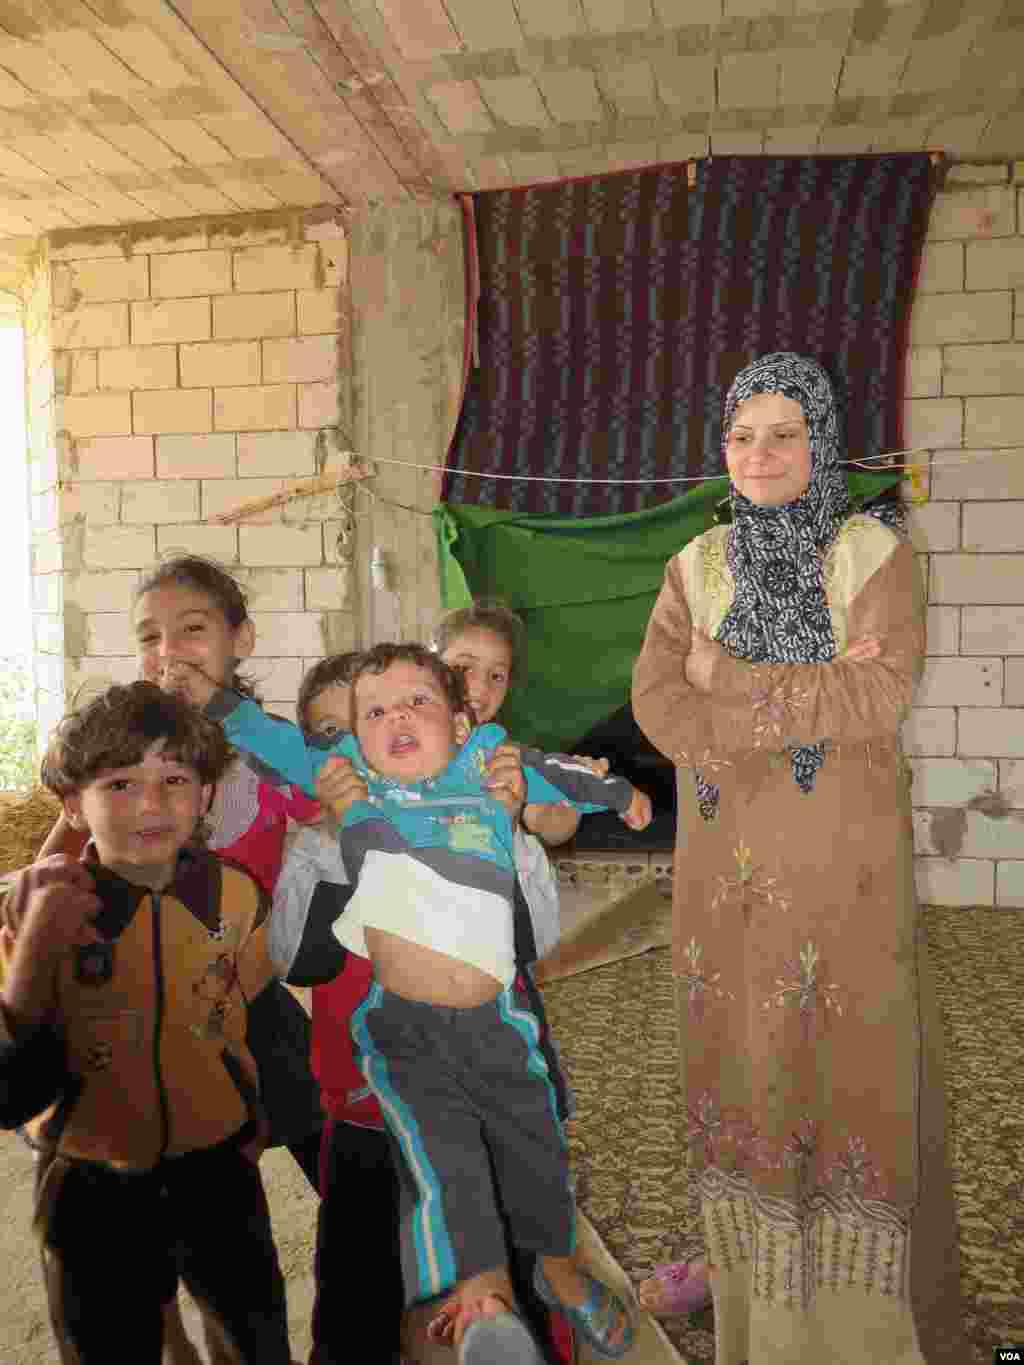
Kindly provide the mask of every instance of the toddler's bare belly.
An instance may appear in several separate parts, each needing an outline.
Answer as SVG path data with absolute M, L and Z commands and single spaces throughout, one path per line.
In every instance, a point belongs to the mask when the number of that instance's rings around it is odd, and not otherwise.
M 365 933 L 367 949 L 372 960 L 376 978 L 386 990 L 410 1000 L 442 1006 L 470 1008 L 494 999 L 503 988 L 496 978 L 472 965 L 384 930 L 367 927 Z

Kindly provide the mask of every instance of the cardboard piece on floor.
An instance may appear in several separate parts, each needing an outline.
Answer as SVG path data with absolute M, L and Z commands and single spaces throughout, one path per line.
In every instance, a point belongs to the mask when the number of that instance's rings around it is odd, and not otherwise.
M 664 946 L 671 942 L 671 894 L 656 881 L 649 880 L 615 900 L 599 906 L 582 917 L 567 930 L 554 950 L 536 965 L 536 980 L 540 986 Z

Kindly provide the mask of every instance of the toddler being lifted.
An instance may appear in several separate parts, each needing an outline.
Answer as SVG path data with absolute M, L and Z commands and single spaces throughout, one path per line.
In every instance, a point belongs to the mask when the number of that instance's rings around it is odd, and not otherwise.
M 462 1283 L 463 1297 L 492 1292 L 511 1302 L 505 1240 L 538 1253 L 537 1288 L 543 1298 L 569 1312 L 581 1334 L 604 1356 L 619 1357 L 630 1347 L 631 1331 L 625 1306 L 574 1263 L 575 1219 L 564 1136 L 556 1114 L 550 1070 L 540 1050 L 538 1024 L 516 982 L 512 903 L 515 889 L 512 817 L 488 789 L 488 761 L 506 733 L 493 723 L 474 728 L 461 677 L 435 654 L 418 645 L 380 645 L 367 652 L 352 670 L 352 735 L 310 742 L 234 692 L 211 692 L 208 711 L 222 721 L 228 739 L 312 792 L 315 775 L 332 752 L 349 756 L 367 781 L 368 799 L 349 806 L 339 833 L 352 890 L 333 936 L 374 963 L 374 985 L 352 1023 L 353 1040 L 367 1081 L 379 1099 L 402 1166 L 403 1268 L 408 1302 L 427 1301 Z M 521 751 L 526 801 L 571 802 L 584 811 L 614 807 L 631 827 L 642 828 L 650 819 L 650 801 L 620 778 L 602 777 L 564 756 Z

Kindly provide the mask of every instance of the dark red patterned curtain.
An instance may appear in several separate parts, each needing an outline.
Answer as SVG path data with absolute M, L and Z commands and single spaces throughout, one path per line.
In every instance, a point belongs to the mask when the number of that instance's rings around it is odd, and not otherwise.
M 529 188 L 481 193 L 473 198 L 480 291 L 478 314 L 479 365 L 472 367 L 441 493 L 446 502 L 582 516 L 638 510 L 682 493 L 688 484 L 649 484 L 653 478 L 721 474 L 720 417 L 724 395 L 737 370 L 759 354 L 784 348 L 815 356 L 828 368 L 844 406 L 851 459 L 899 449 L 907 329 L 914 282 L 937 176 L 928 153 L 855 157 L 725 157 L 698 162 L 693 186 L 681 164 Z M 494 475 L 547 475 L 572 480 L 640 480 L 640 484 L 536 483 Z

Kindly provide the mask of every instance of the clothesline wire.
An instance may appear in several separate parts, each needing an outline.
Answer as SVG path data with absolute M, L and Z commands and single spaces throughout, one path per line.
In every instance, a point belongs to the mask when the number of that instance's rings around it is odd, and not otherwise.
M 478 478 L 581 484 L 629 485 L 686 482 L 702 483 L 725 475 L 684 476 L 644 480 L 573 479 L 555 476 L 538 476 L 491 473 L 473 470 L 450 470 L 445 465 L 419 465 L 414 462 L 375 457 L 372 463 L 394 465 L 429 472 L 461 474 Z M 1009 454 L 1004 450 L 992 450 L 932 459 L 930 466 L 920 461 L 894 462 L 888 454 L 862 460 L 844 461 L 845 465 L 875 472 L 884 472 L 903 469 L 918 473 L 937 466 L 967 463 L 975 460 Z M 429 518 L 432 512 L 382 496 L 366 484 L 349 486 L 364 493 L 371 501 Z M 934 448 L 922 447 L 892 452 L 891 455 L 934 455 Z M 352 514 L 357 520 L 360 515 L 353 510 Z
M 600 479 L 501 473 L 466 469 L 451 469 L 446 465 L 426 464 L 373 456 L 373 464 L 392 465 L 416 469 L 425 472 L 438 472 L 483 479 L 575 484 L 595 484 L 620 486 L 686 483 L 702 483 L 725 475 L 674 476 L 644 479 Z M 875 472 L 886 472 L 902 469 L 921 472 L 926 467 L 920 461 L 894 462 L 885 454 L 865 460 L 847 460 L 842 464 Z M 932 458 L 931 467 L 962 463 L 1009 453 L 1008 451 L 994 450 L 944 458 Z M 892 452 L 892 455 L 932 455 L 934 448 L 923 447 Z

